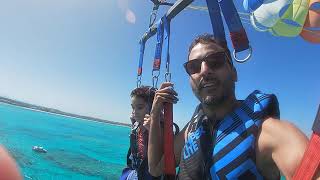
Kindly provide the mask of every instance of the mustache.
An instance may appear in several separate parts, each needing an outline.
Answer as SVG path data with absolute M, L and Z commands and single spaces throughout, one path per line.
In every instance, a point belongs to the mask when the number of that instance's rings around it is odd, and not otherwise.
M 203 76 L 200 80 L 199 84 L 198 85 L 198 90 L 202 90 L 200 89 L 204 88 L 205 85 L 209 83 L 219 84 L 219 80 L 216 78 L 203 78 Z

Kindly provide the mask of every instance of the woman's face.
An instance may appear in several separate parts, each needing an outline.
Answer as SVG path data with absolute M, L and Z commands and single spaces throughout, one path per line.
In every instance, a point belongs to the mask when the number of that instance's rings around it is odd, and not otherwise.
M 148 105 L 143 98 L 135 96 L 134 95 L 131 99 L 132 113 L 132 117 L 135 121 L 139 122 L 143 122 L 143 120 L 145 116 L 148 112 Z

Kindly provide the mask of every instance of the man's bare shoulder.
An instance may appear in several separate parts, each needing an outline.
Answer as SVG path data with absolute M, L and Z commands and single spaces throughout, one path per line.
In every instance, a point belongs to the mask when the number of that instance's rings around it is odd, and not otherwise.
M 257 145 L 258 151 L 262 155 L 267 155 L 266 159 L 272 160 L 277 166 L 282 173 L 287 177 L 292 177 L 296 168 L 299 164 L 302 158 L 308 143 L 308 139 L 304 133 L 300 130 L 293 124 L 287 121 L 283 121 L 278 119 L 272 118 L 268 118 L 263 121 L 258 137 Z
M 277 144 L 281 142 L 286 141 L 283 143 L 294 142 L 303 142 L 307 143 L 308 139 L 305 134 L 292 123 L 287 121 L 285 121 L 270 117 L 270 118 L 265 119 L 262 124 L 260 135 L 260 137 L 271 139 L 267 142 L 272 142 Z

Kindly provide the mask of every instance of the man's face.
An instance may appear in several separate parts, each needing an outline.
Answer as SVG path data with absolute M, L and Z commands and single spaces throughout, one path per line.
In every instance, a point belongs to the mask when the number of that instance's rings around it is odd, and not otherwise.
M 236 70 L 227 62 L 228 60 L 225 53 L 223 53 L 224 49 L 215 44 L 205 44 L 197 43 L 191 51 L 189 57 L 189 62 L 197 62 L 192 65 L 193 69 L 192 73 L 190 73 L 190 81 L 192 89 L 194 93 L 201 102 L 209 106 L 216 106 L 220 104 L 226 100 L 230 96 L 234 95 L 234 84 L 237 79 Z

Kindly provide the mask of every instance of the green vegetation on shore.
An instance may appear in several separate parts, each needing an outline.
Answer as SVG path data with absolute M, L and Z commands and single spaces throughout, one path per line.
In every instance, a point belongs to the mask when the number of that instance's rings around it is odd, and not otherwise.
M 72 117 L 89 120 L 106 123 L 117 125 L 128 126 L 130 126 L 130 124 L 123 123 L 110 121 L 108 120 L 101 119 L 92 117 L 79 115 L 71 113 L 61 111 L 56 109 L 50 108 L 45 107 L 31 104 L 15 100 L 3 97 L 0 96 L 0 102 L 12 105 L 18 106 L 35 110 L 47 112 L 56 114 L 61 115 Z

